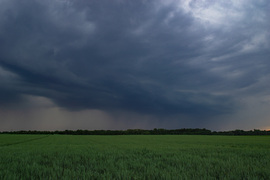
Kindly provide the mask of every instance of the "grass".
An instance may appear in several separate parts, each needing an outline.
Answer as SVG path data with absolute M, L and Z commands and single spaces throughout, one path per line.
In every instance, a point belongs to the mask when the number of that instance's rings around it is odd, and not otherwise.
M 0 135 L 0 179 L 208 179 L 269 179 L 270 175 L 270 136 L 227 136 L 173 135 L 160 135 L 156 136 L 148 135 L 106 136 L 37 135 L 6 135 Z

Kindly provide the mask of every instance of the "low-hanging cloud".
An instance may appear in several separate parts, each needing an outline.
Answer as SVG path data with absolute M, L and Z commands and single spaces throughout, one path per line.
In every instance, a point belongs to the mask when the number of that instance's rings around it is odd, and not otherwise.
M 26 96 L 34 96 L 47 98 L 60 108 L 64 108 L 68 112 L 76 112 L 96 110 L 108 113 L 113 117 L 116 112 L 154 119 L 155 116 L 161 122 L 169 122 L 169 118 L 181 120 L 185 117 L 199 126 L 213 122 L 219 121 L 219 117 L 232 116 L 242 109 L 245 103 L 242 99 L 254 96 L 263 97 L 268 94 L 269 70 L 270 24 L 267 20 L 269 16 L 269 5 L 263 1 L 257 2 L 251 1 L 222 1 L 210 3 L 206 1 L 183 1 L 179 0 L 165 1 L 92 1 L 51 0 L 47 1 L 33 0 L 26 1 L 10 0 L 3 0 L 0 4 L 0 101 L 0 107 L 7 107 L 11 108 L 16 104 L 23 104 Z M 220 124 L 224 124 L 224 120 L 220 120 Z

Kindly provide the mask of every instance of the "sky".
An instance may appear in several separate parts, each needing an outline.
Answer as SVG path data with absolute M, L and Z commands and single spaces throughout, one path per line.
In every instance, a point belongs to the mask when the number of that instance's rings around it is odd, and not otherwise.
M 122 0 L 0 0 L 0 131 L 30 130 L 105 129 L 143 129 L 164 128 L 169 129 L 192 128 L 205 128 L 218 131 L 240 129 L 246 130 L 257 129 L 270 129 L 270 3 L 266 0 Z

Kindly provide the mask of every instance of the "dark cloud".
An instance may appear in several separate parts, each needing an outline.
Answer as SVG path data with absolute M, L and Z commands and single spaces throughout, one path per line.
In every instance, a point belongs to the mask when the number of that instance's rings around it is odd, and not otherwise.
M 9 1 L 5 0 L 0 3 L 0 79 L 4 82 L 0 87 L 2 106 L 10 102 L 24 102 L 24 95 L 42 96 L 50 99 L 59 106 L 72 111 L 77 111 L 85 109 L 98 109 L 109 112 L 122 110 L 142 114 L 148 114 L 164 117 L 171 115 L 183 115 L 205 121 L 211 117 L 227 114 L 233 114 L 241 103 L 238 99 L 256 94 L 269 74 L 269 22 L 265 20 L 269 15 L 269 6 L 265 5 L 264 1 L 252 2 L 249 7 L 244 3 L 223 2 L 208 4 L 192 1 L 188 4 L 183 1 L 116 1 L 72 1 L 64 0 L 58 1 L 50 0 L 46 1 L 32 0 L 22 2 L 15 0 Z M 264 87 L 261 92 L 265 91 Z

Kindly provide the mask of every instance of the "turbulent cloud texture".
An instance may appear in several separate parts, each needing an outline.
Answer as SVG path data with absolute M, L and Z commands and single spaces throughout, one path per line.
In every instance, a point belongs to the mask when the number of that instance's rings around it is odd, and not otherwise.
M 265 0 L 214 1 L 178 0 L 155 1 L 141 0 L 135 1 L 107 0 L 95 1 L 75 0 L 29 0 L 25 1 L 13 0 L 0 0 L 0 101 L 2 129 L 50 129 L 103 128 L 107 129 L 130 128 L 146 128 L 163 127 L 168 128 L 201 127 L 216 129 L 239 128 L 263 128 L 269 125 L 270 95 L 269 91 L 270 71 L 270 21 L 270 4 Z

